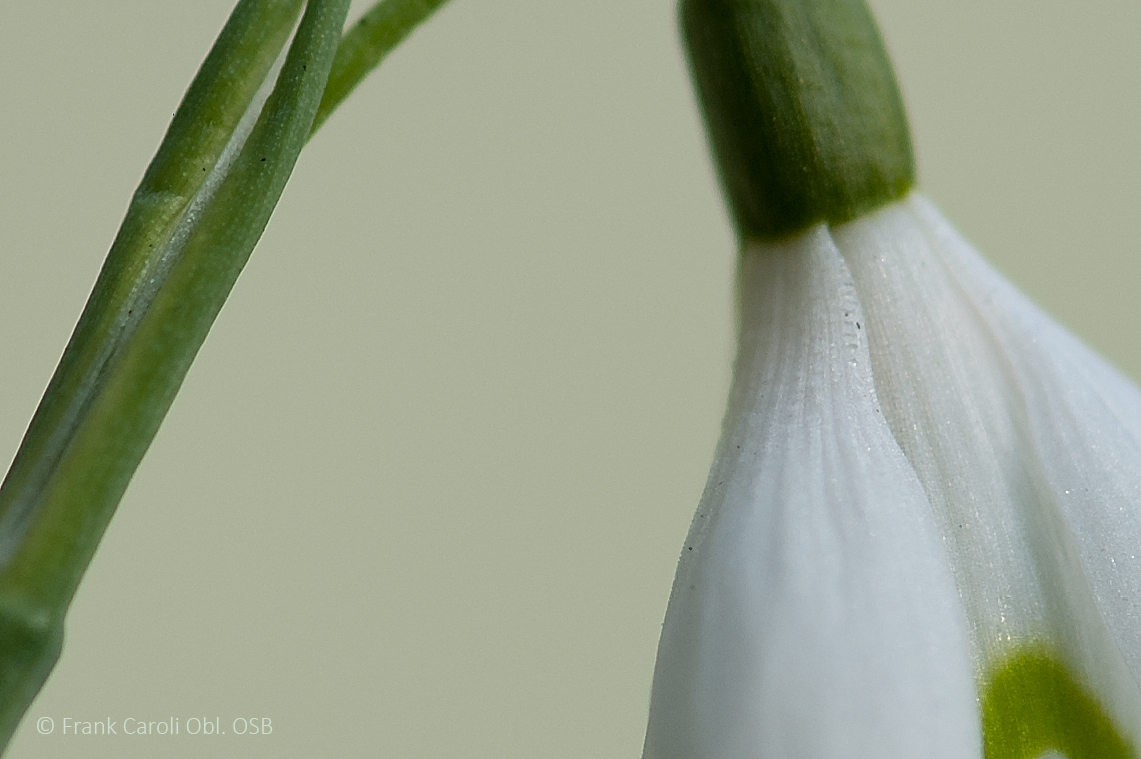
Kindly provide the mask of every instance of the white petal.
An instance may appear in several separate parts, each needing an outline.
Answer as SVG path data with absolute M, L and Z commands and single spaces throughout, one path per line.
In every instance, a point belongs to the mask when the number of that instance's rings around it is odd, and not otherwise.
M 1114 419 L 1125 399 L 1127 382 L 1107 379 L 1104 364 L 1090 365 L 1083 378 L 1073 360 L 1089 361 L 1089 352 L 1029 304 L 985 265 L 926 202 L 914 198 L 837 228 L 832 232 L 851 270 L 865 311 L 876 384 L 890 428 L 915 470 L 938 517 L 967 613 L 979 678 L 1018 646 L 1040 641 L 1054 650 L 1136 744 L 1141 735 L 1141 695 L 1123 657 L 1122 638 L 1106 624 L 1110 617 L 1095 584 L 1114 581 L 1091 572 L 1091 541 L 1106 541 L 1108 528 L 1128 529 L 1120 540 L 1141 534 L 1129 519 L 1075 518 L 1057 474 L 1067 469 L 1066 482 L 1086 472 L 1085 487 L 1106 476 L 1106 468 L 1092 465 L 1098 455 L 1070 454 L 1090 442 L 1081 423 L 1059 424 L 1062 417 L 1074 422 L 1093 407 L 1082 403 L 1080 414 L 1062 410 L 1092 393 L 1106 401 L 1097 423 L 1111 432 L 1118 453 L 1136 459 L 1136 436 Z M 1091 380 L 1100 380 L 1105 392 L 1092 392 Z
M 647 759 L 685 758 L 848 759 L 852 757 L 960 759 L 982 755 L 975 687 L 965 620 L 932 510 L 915 475 L 880 414 L 867 349 L 863 319 L 849 273 L 823 226 L 783 244 L 759 246 L 744 253 L 740 275 L 742 307 L 741 344 L 721 444 L 679 567 L 659 647 L 645 751 Z
M 1021 403 L 1015 409 L 1027 430 L 1039 468 L 1074 546 L 1095 607 L 1112 635 L 1120 658 L 1087 656 L 1086 668 L 1102 671 L 1095 677 L 1122 691 L 1108 697 L 1121 713 L 1127 705 L 1134 711 L 1129 719 L 1137 738 L 1137 715 L 1141 712 L 1136 683 L 1141 681 L 1141 390 L 1035 306 L 989 266 L 923 198 L 913 198 L 909 205 L 940 257 L 989 325 L 1009 362 L 1018 385 Z M 1121 657 L 1129 667 L 1131 678 L 1120 668 Z

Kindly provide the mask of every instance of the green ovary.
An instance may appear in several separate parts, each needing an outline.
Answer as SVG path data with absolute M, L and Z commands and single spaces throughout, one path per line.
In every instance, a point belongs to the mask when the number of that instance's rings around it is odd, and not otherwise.
M 1039 645 L 1022 648 L 996 668 L 987 679 L 982 701 L 983 730 L 986 759 L 1035 759 L 1051 749 L 1070 759 L 1136 759 L 1136 752 L 1117 730 L 1097 700 L 1074 679 L 1058 657 Z

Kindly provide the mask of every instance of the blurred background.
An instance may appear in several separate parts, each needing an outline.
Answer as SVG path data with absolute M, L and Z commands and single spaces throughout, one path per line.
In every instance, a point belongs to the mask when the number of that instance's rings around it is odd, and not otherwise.
M 110 527 L 71 610 L 63 657 L 7 753 L 13 758 L 234 756 L 639 757 L 656 643 L 678 553 L 703 484 L 719 428 L 732 352 L 732 271 L 736 248 L 708 159 L 675 29 L 673 0 L 453 0 L 368 79 L 314 139 Z M 1141 190 L 1141 6 L 1133 0 L 872 0 L 901 80 L 918 150 L 922 187 L 1003 272 L 1134 378 L 1141 376 L 1135 291 L 1141 275 L 1137 204 Z M 232 1 L 0 3 L 0 458 L 10 459 L 72 328 L 141 173 Z M 225 736 L 123 736 L 122 720 L 217 719 Z M 118 721 L 119 736 L 61 736 L 62 718 Z M 235 718 L 270 718 L 271 735 L 233 735 Z M 54 718 L 54 734 L 37 734 L 38 717 Z

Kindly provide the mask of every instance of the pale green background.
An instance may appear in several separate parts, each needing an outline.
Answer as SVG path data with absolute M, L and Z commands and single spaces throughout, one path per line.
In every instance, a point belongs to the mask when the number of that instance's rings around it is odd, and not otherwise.
M 450 757 L 638 757 L 655 647 L 674 566 L 715 443 L 731 357 L 731 279 L 734 245 L 707 158 L 675 32 L 672 0 L 454 0 L 365 83 L 304 153 L 285 196 L 118 512 L 72 608 L 63 658 L 10 750 L 10 757 L 339 756 Z M 1135 289 L 1141 278 L 1137 207 L 1141 186 L 1141 7 L 1135 0 L 1095 2 L 873 1 L 896 62 L 915 131 L 923 185 L 952 219 L 1019 285 L 1136 377 L 1141 374 Z M 10 457 L 69 333 L 133 190 L 182 92 L 225 17 L 231 0 L 4 2 L 0 11 L 0 452 Z M 193 718 L 271 717 L 270 737 L 60 736 L 63 719 Z M 35 733 L 41 715 L 56 719 L 55 735 Z

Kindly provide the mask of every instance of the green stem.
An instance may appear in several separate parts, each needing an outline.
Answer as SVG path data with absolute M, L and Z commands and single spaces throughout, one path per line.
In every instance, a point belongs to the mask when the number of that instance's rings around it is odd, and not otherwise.
M 142 286 L 153 278 L 171 244 L 188 205 L 218 173 L 221 156 L 296 22 L 303 0 L 244 0 L 238 4 L 191 85 L 135 194 L 83 313 L 0 490 L 0 565 L 6 564 L 32 518 L 43 491 L 86 410 L 99 389 L 101 375 L 116 347 L 129 339 L 137 317 Z
M 230 139 L 295 24 L 302 0 L 244 0 L 238 4 L 191 85 L 135 195 L 83 313 L 0 489 L 0 746 L 6 745 L 18 722 L 55 663 L 62 641 L 62 620 L 70 598 L 118 499 L 105 493 L 67 504 L 56 497 L 60 468 L 77 437 L 91 426 L 87 420 L 122 349 L 136 332 L 141 292 L 163 260 L 192 201 L 209 183 Z M 110 462 L 101 457 L 88 461 L 89 471 L 97 478 Z M 71 522 L 71 530 L 61 530 L 59 525 Z M 144 450 L 150 438 L 140 441 Z
M 295 25 L 305 0 L 240 0 L 190 87 L 137 191 L 82 315 L 0 489 L 0 750 L 4 747 L 59 656 L 65 611 L 122 495 L 160 425 L 208 331 L 269 220 L 302 148 L 315 130 L 396 44 L 446 0 L 382 0 L 342 37 L 349 0 L 309 0 L 271 95 L 262 103 L 266 78 Z
M 381 0 L 366 12 L 344 36 L 338 49 L 324 94 L 313 125 L 314 133 L 362 80 L 418 25 L 448 0 Z
M 59 656 L 64 613 L 128 482 L 154 436 L 208 330 L 262 232 L 309 135 L 337 48 L 350 0 L 310 0 L 274 88 L 259 115 L 255 96 L 295 23 L 302 0 L 241 0 L 192 84 L 137 192 L 82 316 L 0 490 L 0 746 L 4 746 Z

